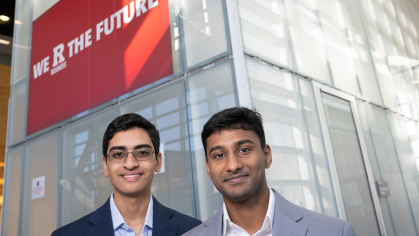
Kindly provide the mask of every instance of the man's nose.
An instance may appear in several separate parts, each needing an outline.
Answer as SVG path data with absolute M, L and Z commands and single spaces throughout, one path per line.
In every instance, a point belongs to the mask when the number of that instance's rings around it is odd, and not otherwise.
M 135 159 L 134 154 L 131 152 L 130 151 L 127 155 L 127 157 L 124 163 L 124 165 L 127 169 L 131 169 L 135 168 L 139 166 L 139 162 Z M 130 155 L 131 154 L 133 155 Z
M 229 172 L 235 172 L 240 169 L 243 167 L 241 166 L 243 166 L 239 157 L 233 153 L 231 153 L 227 156 L 226 161 L 226 170 Z

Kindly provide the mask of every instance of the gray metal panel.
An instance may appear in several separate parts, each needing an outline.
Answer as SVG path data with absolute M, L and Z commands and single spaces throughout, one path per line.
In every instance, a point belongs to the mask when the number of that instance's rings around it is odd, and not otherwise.
M 235 79 L 236 84 L 238 101 L 240 106 L 251 108 L 252 104 L 250 95 L 249 84 L 246 65 L 244 57 L 243 43 L 242 38 L 238 7 L 236 0 L 226 0 L 227 16 L 228 20 L 229 30 L 231 41 L 232 52 L 233 52 Z

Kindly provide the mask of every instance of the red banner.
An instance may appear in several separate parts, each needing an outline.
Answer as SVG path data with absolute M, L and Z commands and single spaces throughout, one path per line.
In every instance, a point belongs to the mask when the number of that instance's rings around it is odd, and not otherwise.
M 173 73 L 169 10 L 168 0 L 61 0 L 33 22 L 30 83 L 27 130 L 27 135 L 31 134 L 94 107 L 109 101 L 119 96 L 170 75 Z

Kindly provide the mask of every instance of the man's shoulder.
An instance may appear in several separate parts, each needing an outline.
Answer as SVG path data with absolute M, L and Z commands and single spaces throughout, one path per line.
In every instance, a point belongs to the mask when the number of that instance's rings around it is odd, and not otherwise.
M 303 215 L 305 220 L 307 220 L 311 222 L 323 222 L 321 223 L 326 224 L 339 225 L 340 226 L 345 224 L 347 222 L 343 220 L 338 218 L 322 214 L 299 206 L 295 205 L 300 211 Z
M 186 232 L 202 223 L 201 221 L 188 215 L 179 212 L 173 209 L 167 207 L 158 202 L 155 198 L 154 204 L 155 206 L 154 211 L 160 212 L 160 216 L 167 217 L 169 218 L 170 222 L 171 222 L 178 225 L 177 235 L 180 235 Z M 158 220 L 155 215 L 153 220 Z M 160 225 L 163 221 L 159 221 Z M 154 226 L 157 223 L 153 222 Z
M 84 232 L 89 228 L 93 226 L 89 221 L 89 220 L 91 216 L 94 212 L 91 213 L 79 219 L 59 228 L 52 233 L 52 236 L 67 236 L 84 235 Z
M 353 229 L 350 223 L 338 218 L 337 218 L 319 213 L 294 204 L 290 202 L 274 190 L 276 198 L 275 208 L 274 223 L 274 230 L 279 228 L 288 227 L 281 224 L 281 220 L 286 219 L 292 219 L 296 224 L 294 225 L 300 229 L 307 229 L 307 235 L 313 235 L 330 236 L 335 235 L 354 236 L 355 234 Z
M 207 226 L 211 227 L 211 230 L 213 230 L 213 232 L 217 232 L 218 228 L 216 227 L 221 225 L 222 218 L 222 210 L 220 209 L 219 211 L 204 222 L 200 224 L 196 227 L 190 230 L 181 236 L 194 236 L 198 235 L 203 231 L 205 230 Z M 220 229 L 220 235 L 221 233 L 221 227 Z M 218 222 L 219 224 L 219 225 L 217 224 Z
M 107 224 L 112 221 L 110 213 L 111 213 L 110 208 L 110 197 L 101 207 L 79 219 L 59 228 L 52 233 L 52 236 L 73 236 L 84 235 L 86 231 L 93 227 L 99 223 Z M 108 227 L 104 227 L 102 230 L 106 232 L 110 229 Z
M 324 236 L 331 235 L 356 235 L 350 223 L 344 220 L 334 217 L 322 214 L 296 205 L 294 206 L 302 213 L 303 217 L 297 224 L 299 224 L 303 227 L 308 227 L 308 235 L 320 235 Z
M 205 222 L 204 222 L 200 224 L 194 228 L 188 231 L 184 234 L 181 236 L 195 236 L 199 234 L 200 232 L 204 230 L 206 226 L 205 227 Z
M 172 219 L 175 221 L 180 223 L 181 224 L 189 224 L 194 225 L 194 227 L 202 223 L 203 222 L 199 220 L 190 216 L 179 212 L 173 209 L 165 207 L 169 210 L 167 211 L 169 211 L 173 214 Z

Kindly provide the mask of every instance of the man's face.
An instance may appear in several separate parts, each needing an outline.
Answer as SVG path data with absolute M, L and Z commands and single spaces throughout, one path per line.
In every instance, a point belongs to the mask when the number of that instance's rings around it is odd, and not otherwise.
M 129 153 L 125 163 L 113 163 L 108 160 L 107 162 L 105 157 L 103 157 L 103 167 L 105 176 L 109 178 L 114 188 L 115 194 L 120 194 L 126 196 L 136 196 L 143 193 L 147 193 L 151 191 L 151 183 L 153 179 L 155 171 L 159 172 L 161 168 L 162 158 L 161 154 L 159 153 L 156 160 L 154 152 L 152 159 L 145 161 L 137 161 L 134 157 L 132 153 Z M 136 127 L 128 130 L 117 132 L 109 142 L 107 153 L 112 149 L 123 150 L 127 152 L 131 152 L 140 147 L 148 146 L 155 150 L 151 140 L 148 134 L 145 130 Z
M 223 196 L 232 201 L 241 201 L 246 200 L 257 192 L 263 184 L 265 180 L 265 169 L 270 167 L 272 160 L 270 147 L 266 145 L 263 151 L 261 147 L 259 138 L 254 131 L 238 129 L 227 129 L 220 132 L 216 131 L 208 137 L 206 141 L 207 149 L 207 160 L 206 165 L 208 174 L 215 186 Z

